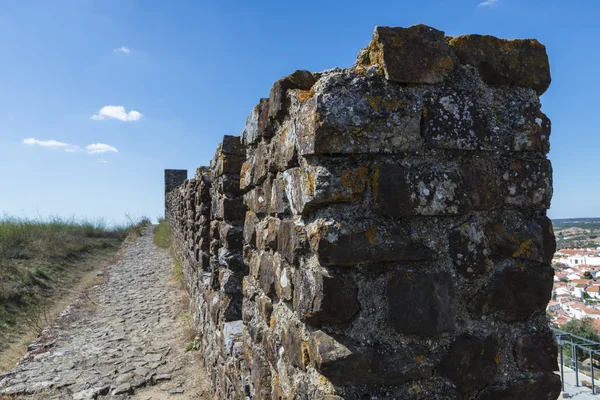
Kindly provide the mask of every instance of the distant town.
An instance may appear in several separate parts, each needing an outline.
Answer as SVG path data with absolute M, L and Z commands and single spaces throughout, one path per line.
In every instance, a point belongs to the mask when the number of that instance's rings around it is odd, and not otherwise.
M 563 327 L 570 319 L 579 319 L 587 317 L 594 319 L 594 327 L 600 331 L 600 247 L 593 249 L 561 249 L 555 253 L 552 264 L 555 269 L 554 286 L 551 300 L 547 308 L 548 315 L 551 323 Z

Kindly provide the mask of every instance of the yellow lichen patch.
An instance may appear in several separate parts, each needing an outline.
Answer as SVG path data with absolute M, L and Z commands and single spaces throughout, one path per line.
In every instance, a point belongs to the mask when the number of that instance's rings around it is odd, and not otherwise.
M 377 242 L 377 237 L 376 230 L 375 226 L 370 226 L 365 232 L 365 234 L 367 238 L 372 245 L 375 245 Z
M 348 170 L 343 171 L 340 177 L 342 185 L 346 188 L 350 190 L 354 194 L 358 194 L 363 193 L 366 188 L 368 180 L 368 169 L 364 167 L 359 167 L 356 171 Z
M 548 230 L 549 230 L 550 235 L 554 236 L 553 224 L 551 220 L 548 220 L 549 226 Z
M 271 316 L 270 321 L 270 329 L 273 329 L 275 325 L 276 321 L 275 317 L 273 316 Z
M 512 257 L 517 258 L 526 258 L 530 257 L 535 243 L 533 239 L 528 239 L 526 240 L 520 244 L 519 249 L 513 253 Z
M 454 63 L 451 57 L 449 56 L 447 56 L 440 64 L 440 69 L 443 70 L 451 70 L 453 67 Z
M 403 99 L 395 99 L 383 98 L 380 96 L 368 96 L 367 99 L 371 108 L 376 112 L 383 111 L 385 108 L 385 111 L 390 112 L 396 111 L 410 107 L 413 103 L 409 100 Z
M 303 183 L 306 188 L 306 193 L 309 195 L 313 195 L 315 191 L 315 174 L 314 170 L 305 170 L 303 176 Z
M 494 359 L 496 364 L 498 365 L 500 364 L 501 356 L 499 352 L 498 351 L 495 355 Z
M 241 176 L 245 175 L 248 170 L 249 166 L 249 160 L 246 160 L 242 165 L 240 173 Z
M 426 363 L 426 359 L 425 355 L 420 355 L 416 357 L 415 356 L 415 361 L 420 364 L 422 364 Z
M 298 100 L 301 102 L 305 102 L 314 96 L 315 92 L 313 88 L 309 89 L 311 90 L 303 90 L 297 89 L 296 91 L 298 94 Z

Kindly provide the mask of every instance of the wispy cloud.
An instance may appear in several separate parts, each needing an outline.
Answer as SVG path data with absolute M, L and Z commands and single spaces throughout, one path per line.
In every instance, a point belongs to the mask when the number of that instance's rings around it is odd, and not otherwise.
M 111 119 L 109 118 L 115 119 L 126 122 L 134 121 L 139 120 L 143 115 L 137 111 L 132 110 L 127 113 L 124 106 L 113 106 L 111 105 L 102 107 L 98 113 L 93 115 L 90 119 L 96 120 Z
M 91 144 L 87 146 L 86 147 L 87 152 L 90 154 L 95 154 L 111 152 L 118 152 L 118 150 L 114 147 L 106 144 L 100 143 L 94 143 L 96 144 Z
M 499 0 L 486 0 L 486 1 L 479 3 L 477 7 L 491 7 L 498 3 Z
M 100 158 L 99 157 L 98 162 L 104 164 L 108 163 L 108 161 L 102 158 Z
M 71 144 L 58 141 L 54 140 L 40 140 L 33 138 L 27 138 L 23 140 L 24 144 L 31 146 L 38 146 L 52 148 L 61 148 L 68 152 L 74 152 L 78 150 L 78 146 Z
M 122 47 L 115 49 L 114 48 L 114 52 L 120 52 L 126 54 L 130 54 L 131 50 L 127 47 L 123 46 Z

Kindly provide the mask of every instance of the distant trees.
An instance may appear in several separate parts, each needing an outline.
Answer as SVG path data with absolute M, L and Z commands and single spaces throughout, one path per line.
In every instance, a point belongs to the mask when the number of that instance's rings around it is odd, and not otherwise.
M 600 342 L 600 335 L 593 326 L 592 319 L 587 317 L 580 319 L 573 319 L 569 321 L 563 326 L 561 328 L 562 330 L 573 334 L 593 341 Z M 577 358 L 581 361 L 589 357 L 589 353 L 578 348 L 577 354 Z M 571 357 L 572 351 L 570 345 L 566 344 L 563 347 L 563 352 L 567 357 Z M 577 343 L 581 343 L 581 341 L 573 340 Z
M 593 277 L 591 273 L 589 272 L 591 271 L 585 271 L 583 275 L 585 279 L 589 279 L 589 280 L 593 279 Z

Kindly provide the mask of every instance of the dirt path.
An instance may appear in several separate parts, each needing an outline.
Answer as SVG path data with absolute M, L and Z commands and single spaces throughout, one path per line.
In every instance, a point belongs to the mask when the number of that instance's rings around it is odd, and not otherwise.
M 106 269 L 107 282 L 78 297 L 41 336 L 29 347 L 29 351 L 17 368 L 0 378 L 0 395 L 19 395 L 23 398 L 38 399 L 84 399 L 125 398 L 154 399 L 211 399 L 210 385 L 199 359 L 194 352 L 184 353 L 185 341 L 190 339 L 185 318 L 181 318 L 183 292 L 171 281 L 171 259 L 166 251 L 156 248 L 152 241 L 152 227 L 148 227 L 143 236 L 134 242 L 125 244 L 123 259 Z

